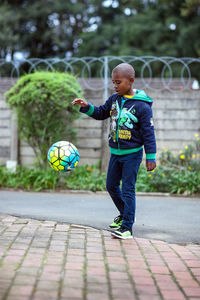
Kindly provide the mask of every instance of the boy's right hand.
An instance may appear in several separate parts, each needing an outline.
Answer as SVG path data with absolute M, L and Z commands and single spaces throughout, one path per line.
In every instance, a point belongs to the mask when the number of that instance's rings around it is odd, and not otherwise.
M 88 102 L 82 99 L 78 98 L 77 98 L 72 101 L 72 105 L 78 104 L 79 105 L 82 107 L 87 107 L 88 106 Z

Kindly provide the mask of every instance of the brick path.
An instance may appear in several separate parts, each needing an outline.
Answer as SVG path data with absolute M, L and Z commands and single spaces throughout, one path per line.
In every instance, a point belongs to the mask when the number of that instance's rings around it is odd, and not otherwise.
M 185 245 L 170 244 L 161 241 L 138 238 L 131 240 L 122 241 L 111 237 L 108 231 L 47 221 L 41 221 L 30 219 L 24 219 L 6 215 L 0 215 L 0 300 L 7 300 L 107 300 L 165 300 L 200 299 L 200 245 L 189 244 Z

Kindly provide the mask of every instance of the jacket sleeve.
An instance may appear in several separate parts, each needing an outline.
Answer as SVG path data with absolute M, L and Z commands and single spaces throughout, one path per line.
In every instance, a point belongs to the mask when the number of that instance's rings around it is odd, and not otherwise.
M 112 96 L 110 96 L 106 102 L 102 105 L 98 107 L 93 105 L 89 103 L 87 107 L 83 108 L 83 107 L 80 108 L 80 112 L 83 113 L 84 113 L 93 118 L 97 120 L 103 120 L 108 118 L 109 116 L 110 118 L 110 113 L 112 102 Z
M 141 132 L 143 140 L 146 157 L 147 160 L 155 160 L 156 158 L 156 142 L 154 129 L 153 120 L 153 116 L 151 107 L 147 104 L 145 102 L 145 104 L 141 113 L 140 122 L 141 122 L 140 127 L 141 125 Z

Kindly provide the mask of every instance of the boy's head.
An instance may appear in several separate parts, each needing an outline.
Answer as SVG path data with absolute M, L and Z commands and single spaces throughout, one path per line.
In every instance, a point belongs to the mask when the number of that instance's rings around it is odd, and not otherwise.
M 130 64 L 126 63 L 121 63 L 114 68 L 112 72 L 112 79 L 114 87 L 116 91 L 119 95 L 123 95 L 127 94 L 130 95 L 134 94 L 133 91 L 132 86 L 134 82 L 135 77 L 135 73 L 134 69 Z

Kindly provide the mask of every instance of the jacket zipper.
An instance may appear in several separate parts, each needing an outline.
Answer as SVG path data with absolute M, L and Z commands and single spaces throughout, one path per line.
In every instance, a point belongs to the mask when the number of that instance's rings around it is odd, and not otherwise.
M 119 141 L 118 140 L 119 128 L 119 124 L 120 120 L 121 112 L 126 101 L 126 99 L 123 103 L 122 101 L 122 97 L 121 99 L 121 106 L 118 120 L 117 125 L 117 134 L 116 138 L 118 145 L 118 149 L 120 149 Z

